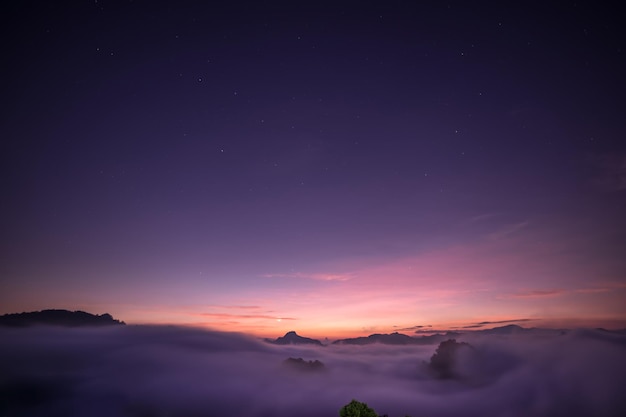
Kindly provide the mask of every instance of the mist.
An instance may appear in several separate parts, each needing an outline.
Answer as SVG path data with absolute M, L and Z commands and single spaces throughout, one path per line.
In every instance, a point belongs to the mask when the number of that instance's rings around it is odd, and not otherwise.
M 118 326 L 114 328 L 76 329 L 47 327 L 20 329 L 0 329 L 0 416 L 129 416 L 133 417 L 258 416 L 338 416 L 339 409 L 353 398 L 366 403 L 380 415 L 399 416 L 626 416 L 626 399 L 622 393 L 626 382 L 626 335 L 597 331 L 581 331 L 560 335 L 470 335 L 459 338 L 475 347 L 470 354 L 460 354 L 455 365 L 458 378 L 442 379 L 433 375 L 427 364 L 438 345 L 418 346 L 276 346 L 245 335 L 171 326 Z M 312 371 L 285 366 L 286 358 L 322 361 L 323 369 Z

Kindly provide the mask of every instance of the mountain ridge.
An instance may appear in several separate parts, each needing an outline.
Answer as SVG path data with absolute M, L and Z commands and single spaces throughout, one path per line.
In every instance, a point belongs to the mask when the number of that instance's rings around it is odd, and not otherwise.
M 395 332 L 387 334 L 380 334 L 378 333 L 367 336 L 352 338 L 340 339 L 333 342 L 333 344 L 342 345 L 367 345 L 377 343 L 392 345 L 429 345 L 439 343 L 445 339 L 457 337 L 461 335 L 461 333 L 449 331 L 445 333 L 439 333 L 431 335 L 418 337 L 411 336 L 401 333 Z
M 0 326 L 11 327 L 28 327 L 38 325 L 47 325 L 67 327 L 97 327 L 113 325 L 126 325 L 123 321 L 117 320 L 107 313 L 96 315 L 79 310 L 73 311 L 61 309 L 48 309 L 39 311 L 16 313 L 11 313 L 0 316 Z
M 377 343 L 389 345 L 429 345 L 436 344 L 448 339 L 480 334 L 502 336 L 526 334 L 558 335 L 568 333 L 567 329 L 530 328 L 526 328 L 513 324 L 486 329 L 474 330 L 451 330 L 444 333 L 440 332 L 435 334 L 417 337 L 396 332 L 384 334 L 370 334 L 372 335 L 353 338 L 340 339 L 333 342 L 333 344 L 344 345 L 367 345 Z

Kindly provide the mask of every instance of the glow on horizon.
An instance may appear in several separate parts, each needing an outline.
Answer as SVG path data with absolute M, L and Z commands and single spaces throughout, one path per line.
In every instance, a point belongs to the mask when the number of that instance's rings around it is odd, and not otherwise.
M 597 316 L 584 318 L 560 317 L 552 317 L 520 318 L 509 316 L 487 316 L 478 317 L 474 320 L 439 322 L 423 322 L 428 324 L 389 325 L 385 324 L 366 326 L 358 319 L 353 321 L 345 320 L 340 323 L 318 322 L 288 319 L 256 319 L 243 315 L 235 317 L 231 320 L 204 320 L 200 317 L 194 319 L 192 314 L 183 314 L 173 311 L 163 310 L 159 316 L 161 320 L 154 320 L 141 319 L 139 315 L 137 320 L 125 320 L 130 325 L 174 325 L 198 327 L 209 330 L 242 333 L 265 338 L 275 338 L 284 334 L 289 331 L 295 331 L 300 335 L 322 339 L 327 338 L 332 340 L 340 338 L 366 336 L 376 333 L 390 333 L 397 332 L 414 336 L 418 336 L 451 331 L 466 331 L 479 330 L 514 324 L 524 327 L 551 328 L 595 328 L 618 329 L 626 328 L 626 319 L 613 316 Z M 157 315 L 152 314 L 152 319 Z
M 569 243 L 560 243 L 523 225 L 464 244 L 449 245 L 404 257 L 371 259 L 346 259 L 305 272 L 270 271 L 218 291 L 174 281 L 148 283 L 140 280 L 121 290 L 104 286 L 96 291 L 87 288 L 69 293 L 57 289 L 52 283 L 45 290 L 45 302 L 35 293 L 22 293 L 21 309 L 67 308 L 99 313 L 108 312 L 130 324 L 163 324 L 196 325 L 223 331 L 245 332 L 264 337 L 275 337 L 291 330 L 317 337 L 342 337 L 391 332 L 416 326 L 451 329 L 483 322 L 526 320 L 534 326 L 568 323 L 596 327 L 626 327 L 625 285 L 600 261 L 571 261 L 576 254 Z M 3 308 L 12 309 L 8 302 Z

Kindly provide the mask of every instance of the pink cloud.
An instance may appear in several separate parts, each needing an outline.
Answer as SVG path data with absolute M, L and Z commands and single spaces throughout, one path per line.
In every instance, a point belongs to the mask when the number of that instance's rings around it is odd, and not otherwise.
M 551 290 L 534 290 L 505 295 L 504 294 L 503 298 L 520 298 L 524 299 L 533 298 L 538 298 L 555 297 L 563 295 L 567 292 L 561 289 L 553 289 Z
M 217 319 L 258 319 L 281 320 L 298 320 L 295 318 L 278 316 L 266 315 L 258 314 L 260 315 L 246 314 L 239 314 L 217 313 L 193 313 L 190 315 L 196 316 L 209 317 Z

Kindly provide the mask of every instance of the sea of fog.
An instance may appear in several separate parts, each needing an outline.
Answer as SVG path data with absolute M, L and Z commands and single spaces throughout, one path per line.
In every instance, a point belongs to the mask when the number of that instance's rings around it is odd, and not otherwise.
M 0 416 L 181 417 L 250 417 L 254 416 L 291 417 L 331 417 L 339 415 L 339 409 L 353 398 L 365 402 L 379 414 L 391 417 L 482 416 L 626 416 L 626 336 L 599 331 L 576 331 L 563 335 L 462 336 L 479 353 L 470 357 L 459 356 L 457 364 L 459 379 L 437 379 L 426 365 L 438 346 L 388 346 L 384 345 L 307 347 L 303 346 L 277 346 L 239 334 L 214 332 L 191 328 L 147 326 L 114 326 L 109 328 L 75 329 L 48 327 L 0 330 Z M 284 360 L 291 357 L 322 361 L 324 370 L 285 366 Z

